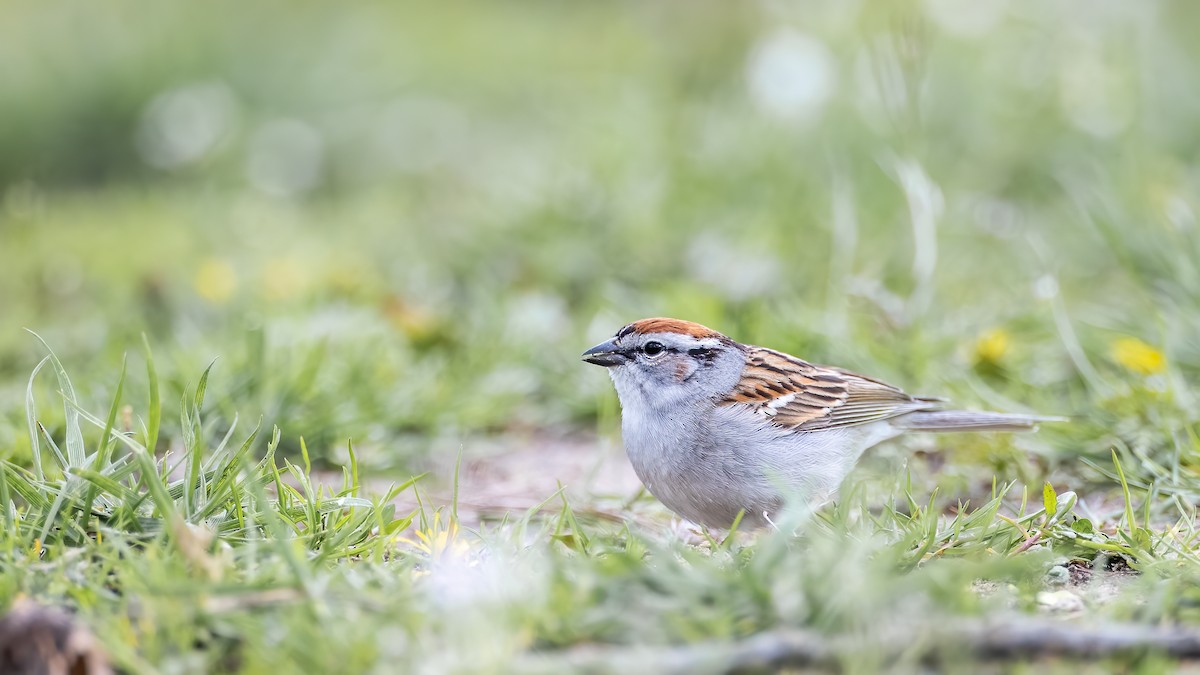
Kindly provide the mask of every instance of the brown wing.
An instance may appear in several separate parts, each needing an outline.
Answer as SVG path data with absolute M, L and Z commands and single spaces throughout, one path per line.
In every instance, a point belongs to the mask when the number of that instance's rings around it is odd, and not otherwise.
M 798 431 L 811 431 L 858 425 L 894 417 L 916 411 L 940 408 L 936 400 L 912 397 L 896 387 L 840 369 L 812 364 L 788 355 L 761 347 L 750 347 L 742 379 L 729 397 L 719 403 L 726 405 L 747 404 L 779 426 Z

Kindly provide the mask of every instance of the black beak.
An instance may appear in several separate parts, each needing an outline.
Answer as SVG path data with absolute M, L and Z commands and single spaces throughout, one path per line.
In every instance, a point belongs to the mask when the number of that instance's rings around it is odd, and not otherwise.
M 628 359 L 616 344 L 614 340 L 608 340 L 589 349 L 582 354 L 582 360 L 592 364 L 608 367 L 612 367 L 624 364 Z

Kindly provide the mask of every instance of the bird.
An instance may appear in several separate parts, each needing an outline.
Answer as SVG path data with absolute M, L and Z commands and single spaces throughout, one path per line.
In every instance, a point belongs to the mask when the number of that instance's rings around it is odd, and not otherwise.
M 698 525 L 718 529 L 771 526 L 790 498 L 818 506 L 832 498 L 866 449 L 907 432 L 1033 431 L 1042 422 L 1065 421 L 1057 417 L 947 409 L 944 399 L 909 395 L 893 385 L 840 368 L 815 364 L 773 349 L 739 343 L 719 332 L 692 321 L 659 317 L 633 321 L 582 354 L 582 361 L 607 368 L 620 402 L 623 443 L 632 467 L 646 489 L 674 513 Z

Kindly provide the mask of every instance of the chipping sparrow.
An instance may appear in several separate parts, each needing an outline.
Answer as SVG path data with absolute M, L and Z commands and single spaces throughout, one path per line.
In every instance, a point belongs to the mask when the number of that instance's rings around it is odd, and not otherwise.
M 583 352 L 582 360 L 608 368 L 621 403 L 623 440 L 633 468 L 647 489 L 677 514 L 702 525 L 727 528 L 742 510 L 745 525 L 767 525 L 793 492 L 816 504 L 830 498 L 867 448 L 908 431 L 1032 431 L 1038 423 L 1059 418 L 943 409 L 939 399 L 915 397 L 882 382 L 833 367 L 816 365 L 774 350 L 739 343 L 700 324 L 669 318 L 649 318 L 624 326 L 613 338 Z

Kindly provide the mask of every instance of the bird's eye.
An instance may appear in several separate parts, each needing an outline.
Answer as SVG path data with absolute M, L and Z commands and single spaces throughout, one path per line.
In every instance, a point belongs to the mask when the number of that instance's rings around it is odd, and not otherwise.
M 655 356 L 663 352 L 665 348 L 663 344 L 655 341 L 651 341 L 646 343 L 643 348 L 644 353 L 649 356 Z

